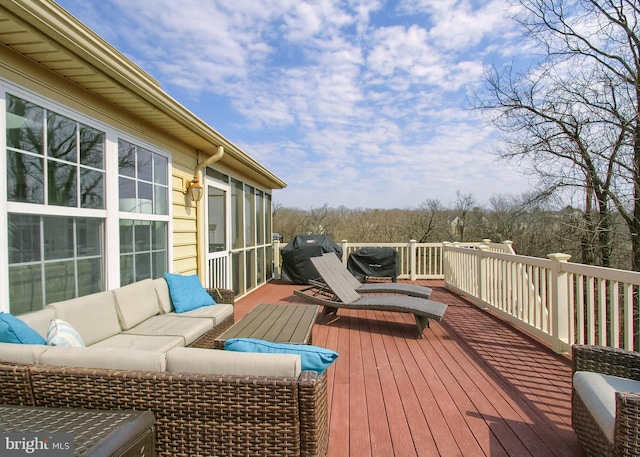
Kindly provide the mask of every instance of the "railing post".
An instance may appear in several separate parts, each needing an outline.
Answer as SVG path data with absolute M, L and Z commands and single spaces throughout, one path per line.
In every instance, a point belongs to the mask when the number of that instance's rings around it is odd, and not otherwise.
M 342 261 L 345 266 L 347 265 L 348 257 L 349 257 L 347 253 L 348 246 L 348 242 L 346 239 L 342 239 L 340 243 L 342 250 L 343 254 Z
M 566 353 L 570 351 L 571 343 L 569 340 L 570 330 L 570 318 L 568 293 L 569 291 L 567 273 L 563 271 L 562 264 L 567 263 L 571 255 L 560 253 L 548 254 L 547 257 L 552 260 L 551 267 L 551 309 L 550 317 L 552 321 L 550 331 L 553 338 L 552 349 L 558 353 Z
M 512 254 L 516 254 L 514 249 L 513 248 L 513 241 L 508 240 L 504 240 L 502 244 L 505 244 L 503 245 L 507 246 L 508 252 Z
M 280 268 L 281 264 L 280 259 L 280 250 L 279 246 L 280 244 L 279 240 L 273 240 L 272 243 L 273 254 L 272 252 L 273 260 L 273 272 L 272 277 L 275 279 L 281 279 L 281 273 Z
M 411 281 L 415 281 L 417 278 L 417 240 L 412 239 L 409 241 L 410 249 L 410 277 Z
M 484 253 L 490 251 L 490 247 L 484 244 L 478 246 L 478 255 L 477 292 L 477 296 L 483 303 L 487 303 L 487 296 L 486 287 L 487 282 L 488 260 Z

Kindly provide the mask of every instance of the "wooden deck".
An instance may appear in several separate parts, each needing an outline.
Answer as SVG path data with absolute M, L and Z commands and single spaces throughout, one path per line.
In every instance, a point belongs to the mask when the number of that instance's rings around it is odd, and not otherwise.
M 423 339 L 417 339 L 413 316 L 400 313 L 340 310 L 338 318 L 330 322 L 319 322 L 313 328 L 313 344 L 336 350 L 341 355 L 328 371 L 330 432 L 329 457 L 400 456 L 554 456 L 563 457 L 584 455 L 571 427 L 571 365 L 568 357 L 557 355 L 544 345 L 445 289 L 442 281 L 418 281 L 433 288 L 432 299 L 449 304 L 444 322 L 434 322 L 425 330 Z M 236 320 L 259 303 L 296 303 L 302 300 L 291 293 L 296 287 L 275 280 L 238 301 L 236 307 Z

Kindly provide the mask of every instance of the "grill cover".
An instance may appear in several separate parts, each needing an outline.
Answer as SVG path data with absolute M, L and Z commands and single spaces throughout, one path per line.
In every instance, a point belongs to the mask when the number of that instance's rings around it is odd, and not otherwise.
M 342 247 L 326 235 L 296 235 L 291 242 L 286 245 L 282 250 L 281 254 L 282 258 L 282 279 L 289 281 L 294 284 L 307 284 L 310 279 L 318 279 L 319 275 L 309 259 L 323 254 L 332 252 L 337 254 L 339 258 L 342 258 Z
M 400 271 L 398 259 L 398 254 L 395 249 L 387 247 L 366 247 L 351 253 L 347 262 L 347 269 L 359 279 L 366 281 L 366 277 L 391 277 L 394 283 Z

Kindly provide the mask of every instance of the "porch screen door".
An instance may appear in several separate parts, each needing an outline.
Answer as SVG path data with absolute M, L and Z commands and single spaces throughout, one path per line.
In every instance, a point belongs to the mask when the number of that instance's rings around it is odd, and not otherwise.
M 211 182 L 207 182 L 207 244 L 208 248 L 207 257 L 207 270 L 208 287 L 216 288 L 230 288 L 229 247 L 229 241 L 228 226 L 229 216 L 228 212 L 229 206 L 229 192 L 225 187 L 217 183 L 214 186 Z

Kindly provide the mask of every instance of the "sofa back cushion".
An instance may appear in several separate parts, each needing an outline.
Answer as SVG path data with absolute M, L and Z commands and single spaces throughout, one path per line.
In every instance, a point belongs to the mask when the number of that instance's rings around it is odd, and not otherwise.
M 121 332 L 114 295 L 112 291 L 106 291 L 51 304 L 46 306 L 55 311 L 56 317 L 69 323 L 80 335 L 87 346 L 112 336 Z
M 157 315 L 160 311 L 155 288 L 152 279 L 146 279 L 113 290 L 116 301 L 120 323 L 123 330 L 127 330 L 134 327 L 140 323 L 153 316 Z
M 169 313 L 175 310 L 174 309 L 171 299 L 168 284 L 164 278 L 158 278 L 153 280 L 154 285 L 159 305 L 162 313 Z
M 30 327 L 39 333 L 42 337 L 46 339 L 47 333 L 51 320 L 56 319 L 55 310 L 48 308 L 16 316 Z
M 249 376 L 277 376 L 298 377 L 301 372 L 301 361 L 299 355 L 287 354 L 274 354 L 240 353 L 221 350 L 181 347 L 177 347 L 167 352 L 167 371 L 171 372 Z

